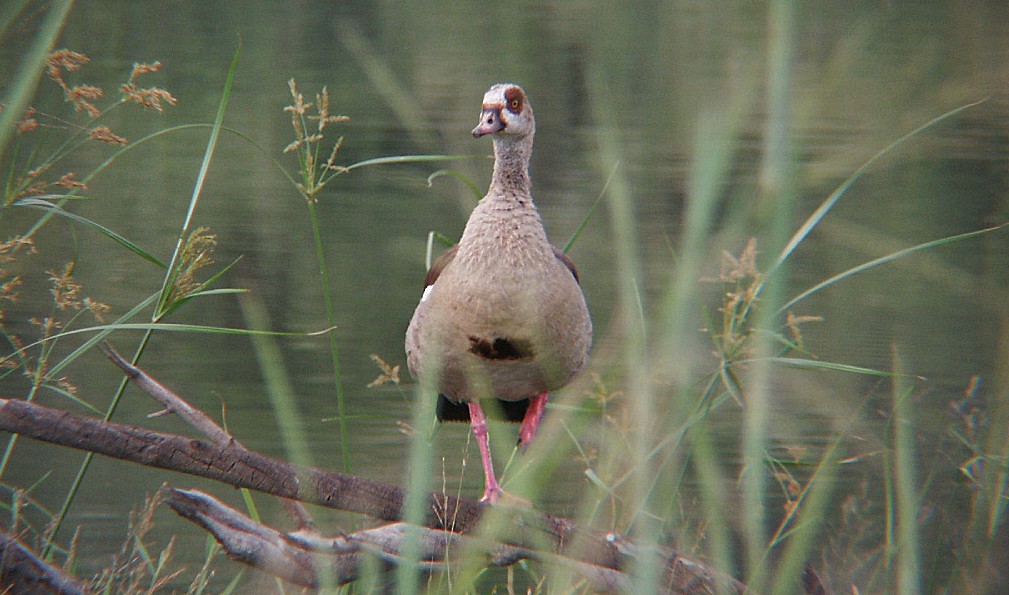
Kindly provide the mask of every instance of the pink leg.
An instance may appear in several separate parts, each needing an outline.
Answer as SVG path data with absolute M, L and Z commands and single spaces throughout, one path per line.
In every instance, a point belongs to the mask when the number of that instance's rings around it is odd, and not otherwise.
M 485 489 L 481 501 L 494 503 L 503 492 L 496 479 L 492 463 L 489 447 L 488 430 L 485 416 L 478 402 L 472 400 L 468 405 L 471 421 L 471 427 L 478 444 L 480 450 L 485 478 Z
M 519 446 L 523 447 L 527 447 L 535 435 L 544 412 L 549 393 L 545 392 L 530 399 L 530 403 L 521 425 L 519 433 Z

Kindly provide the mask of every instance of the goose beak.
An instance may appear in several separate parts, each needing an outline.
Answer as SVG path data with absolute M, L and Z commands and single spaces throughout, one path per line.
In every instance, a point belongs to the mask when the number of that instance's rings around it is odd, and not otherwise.
M 501 112 L 499 107 L 486 108 L 482 111 L 479 124 L 472 131 L 473 137 L 479 138 L 485 135 L 497 133 L 505 128 L 505 124 L 501 118 Z

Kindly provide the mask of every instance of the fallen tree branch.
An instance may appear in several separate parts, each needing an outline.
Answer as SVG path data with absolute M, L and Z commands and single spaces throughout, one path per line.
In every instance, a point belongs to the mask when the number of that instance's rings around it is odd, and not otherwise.
M 5 593 L 22 593 L 64 595 L 82 595 L 87 592 L 82 585 L 59 569 L 44 562 L 18 540 L 5 532 L 0 531 L 0 585 Z
M 293 465 L 245 449 L 233 443 L 218 445 L 195 439 L 87 417 L 21 400 L 0 399 L 0 429 L 35 439 L 158 468 L 185 473 L 286 498 L 362 514 L 385 521 L 400 521 L 405 494 L 399 487 L 366 478 Z M 621 571 L 637 556 L 631 542 L 618 535 L 579 530 L 570 520 L 529 510 L 494 510 L 503 514 L 513 514 L 515 519 L 506 526 L 515 531 L 501 538 L 506 544 L 543 555 L 534 544 L 550 543 L 550 555 L 564 556 L 574 562 Z M 475 528 L 485 508 L 480 503 L 443 494 L 431 494 L 424 525 L 435 531 L 466 533 Z M 658 553 L 665 559 L 668 577 L 686 580 L 691 590 L 670 590 L 675 593 L 701 593 L 717 584 L 725 584 L 727 592 L 743 592 L 742 585 L 678 554 L 675 550 L 666 549 Z M 278 572 L 288 568 L 279 564 Z
M 230 485 L 268 493 L 284 498 L 298 525 L 299 532 L 284 534 L 256 523 L 205 494 L 164 488 L 169 506 L 214 534 L 233 558 L 294 583 L 311 586 L 319 585 L 319 571 L 340 584 L 354 579 L 362 546 L 379 553 L 386 564 L 397 564 L 404 533 L 399 522 L 405 495 L 400 488 L 365 478 L 294 465 L 247 450 L 214 420 L 122 357 L 107 343 L 102 351 L 140 387 L 164 406 L 164 413 L 176 413 L 211 442 L 85 417 L 24 401 L 0 399 L 0 430 L 141 464 L 217 480 Z M 513 509 L 493 506 L 494 515 L 507 515 L 507 534 L 496 535 L 486 562 L 491 565 L 507 565 L 523 559 L 549 559 L 566 566 L 605 590 L 619 589 L 628 579 L 622 571 L 627 561 L 638 558 L 635 546 L 621 535 L 579 530 L 570 520 L 525 509 Z M 486 509 L 484 504 L 443 494 L 430 494 L 421 542 L 434 544 L 422 558 L 430 570 L 452 561 L 444 557 L 449 547 L 473 541 L 460 535 L 474 530 Z M 674 549 L 664 548 L 656 552 L 664 562 L 669 593 L 698 593 L 713 590 L 741 593 L 743 585 L 682 557 Z M 300 501 L 367 515 L 394 524 L 334 539 L 308 541 L 305 536 L 318 536 L 310 516 Z M 544 552 L 544 543 L 553 546 Z
M 202 433 L 214 443 L 221 446 L 232 444 L 236 446 L 242 446 L 234 437 L 221 427 L 202 411 L 191 405 L 184 399 L 126 360 L 108 342 L 104 342 L 99 345 L 103 353 L 115 364 L 124 371 L 131 381 L 163 405 L 166 409 L 158 414 L 173 413 L 177 415 L 184 421 Z
M 232 446 L 246 450 L 242 444 L 209 416 L 160 383 L 141 369 L 128 361 L 119 354 L 108 341 L 100 343 L 101 351 L 115 364 L 139 387 L 162 404 L 165 409 L 155 415 L 175 414 L 218 446 L 225 447 Z M 285 508 L 298 523 L 299 527 L 306 528 L 314 527 L 314 522 L 305 507 L 298 501 L 284 498 L 282 501 Z
M 400 521 L 404 495 L 399 487 L 361 477 L 294 465 L 233 445 L 218 445 L 201 440 L 83 416 L 21 400 L 0 399 L 0 429 L 49 443 L 61 445 L 143 465 L 213 479 L 235 487 L 246 488 L 286 498 L 357 513 L 388 521 Z M 446 495 L 433 494 L 426 522 L 428 526 L 447 529 L 440 519 L 455 516 L 455 530 L 465 530 L 473 527 L 482 512 L 480 504 Z M 453 512 L 444 516 L 445 510 Z
M 401 554 L 407 535 L 408 524 L 396 523 L 332 538 L 283 533 L 260 524 L 203 492 L 165 488 L 165 503 L 180 515 L 201 525 L 221 543 L 228 556 L 296 584 L 316 588 L 325 583 L 319 576 L 328 573 L 328 580 L 334 584 L 345 584 L 358 579 L 363 556 L 374 555 L 389 568 L 401 562 Z M 459 561 L 454 554 L 476 547 L 475 540 L 452 532 L 422 528 L 420 537 L 419 570 L 431 572 L 445 570 L 449 564 Z M 627 577 L 619 571 L 568 560 L 567 564 L 601 590 L 610 591 L 625 589 L 630 585 Z M 535 552 L 513 546 L 499 545 L 485 554 L 485 560 L 488 566 L 507 566 L 525 559 L 541 559 Z
M 403 523 L 395 523 L 332 538 L 324 538 L 311 534 L 285 534 L 258 523 L 203 492 L 165 488 L 165 503 L 180 515 L 201 525 L 221 543 L 228 556 L 296 584 L 314 588 L 326 583 L 345 584 L 358 579 L 363 556 L 374 555 L 390 568 L 404 561 L 401 554 L 407 539 L 409 526 Z M 442 571 L 462 557 L 476 551 L 482 552 L 486 566 L 509 566 L 523 560 L 532 560 L 564 566 L 590 583 L 595 590 L 609 592 L 628 592 L 632 586 L 629 578 L 624 572 L 556 555 L 509 545 L 494 544 L 488 547 L 480 540 L 444 530 L 421 528 L 418 570 L 429 572 Z M 673 554 L 665 559 L 664 593 L 691 595 L 706 593 L 743 593 L 743 586 L 730 578 L 716 575 L 700 564 Z

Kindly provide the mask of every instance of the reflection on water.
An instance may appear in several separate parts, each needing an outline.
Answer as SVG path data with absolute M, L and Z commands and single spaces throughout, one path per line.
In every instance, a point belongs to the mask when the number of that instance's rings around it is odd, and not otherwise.
M 591 210 L 613 167 L 620 167 L 630 187 L 642 260 L 641 299 L 645 309 L 656 307 L 672 276 L 690 193 L 698 120 L 727 118 L 736 105 L 743 116 L 718 193 L 720 213 L 701 273 L 715 277 L 723 250 L 738 255 L 749 237 L 762 235 L 759 201 L 763 135 L 766 15 L 763 5 L 647 4 L 641 7 L 537 3 L 520 12 L 505 4 L 443 7 L 345 3 L 242 3 L 242 9 L 193 2 L 159 5 L 92 2 L 78 6 L 60 43 L 92 57 L 81 79 L 111 88 L 126 76 L 132 62 L 159 59 L 165 68 L 155 79 L 179 98 L 179 105 L 154 118 L 126 105 L 108 123 L 132 140 L 161 127 L 212 120 L 232 50 L 240 36 L 243 52 L 225 124 L 246 137 L 225 133 L 215 155 L 195 220 L 219 235 L 218 264 L 236 262 L 223 283 L 248 288 L 265 304 L 275 330 L 310 331 L 326 327 L 307 209 L 273 161 L 294 172 L 292 159 L 279 153 L 290 140 L 287 79 L 295 77 L 306 95 L 328 84 L 333 111 L 351 116 L 341 156 L 345 163 L 386 155 L 430 153 L 483 156 L 491 147 L 469 137 L 482 91 L 493 81 L 514 80 L 528 89 L 538 117 L 533 188 L 553 242 L 563 245 Z M 867 170 L 798 251 L 789 270 L 789 296 L 862 263 L 917 244 L 1003 222 L 1006 218 L 1008 13 L 999 7 L 893 6 L 803 3 L 793 104 L 800 196 L 795 226 L 863 163 L 902 135 L 954 107 L 992 97 L 910 140 Z M 367 388 L 379 371 L 369 354 L 401 365 L 403 332 L 420 292 L 428 230 L 456 239 L 475 198 L 450 176 L 426 181 L 438 164 L 367 169 L 337 178 L 318 204 L 338 316 L 337 335 L 349 408 L 353 471 L 401 484 L 407 438 L 397 423 L 410 419 L 411 388 Z M 1000 232 L 913 255 L 845 280 L 793 306 L 796 315 L 821 317 L 801 326 L 803 347 L 823 360 L 890 371 L 898 348 L 907 370 L 928 380 L 919 404 L 938 429 L 949 423 L 945 410 L 975 375 L 988 379 L 1004 371 L 1006 234 Z M 163 259 L 173 249 L 204 149 L 207 129 L 178 131 L 124 155 L 93 181 L 75 211 L 128 237 Z M 249 447 L 284 457 L 256 362 L 244 337 L 157 334 L 143 362 L 149 371 L 211 413 L 225 405 L 228 425 Z M 881 378 L 792 370 L 776 378 L 773 436 L 782 453 L 820 449 L 854 415 L 868 425 L 847 431 L 878 437 L 873 401 L 890 390 Z M 161 272 L 94 233 L 55 222 L 41 235 L 30 267 L 55 268 L 72 256 L 85 290 L 120 314 L 160 288 Z M 164 474 L 99 460 L 69 519 L 81 527 L 82 569 L 92 570 L 105 562 L 125 532 L 123 511 L 166 480 Z M 341 465 L 328 341 L 323 337 L 280 338 L 315 464 L 336 469 Z M 623 324 L 614 316 L 618 277 L 608 209 L 597 210 L 572 249 L 600 337 L 593 369 L 605 374 L 616 365 Z M 51 473 L 33 492 L 42 505 L 56 509 L 78 462 L 64 451 L 22 443 L 4 483 L 33 484 L 42 460 Z M 245 325 L 235 299 L 220 295 L 178 312 L 171 321 L 236 328 Z M 111 367 L 95 354 L 66 371 L 83 394 L 101 407 L 116 383 Z M 447 485 L 457 484 L 469 432 L 462 426 L 441 429 L 434 443 Z M 25 273 L 25 292 L 38 298 L 11 306 L 5 316 L 13 330 L 29 338 L 36 330 L 24 321 L 46 309 L 46 280 Z M 155 408 L 144 396 L 130 392 L 116 419 L 170 431 L 186 431 L 172 420 L 145 418 Z M 727 461 L 737 459 L 738 406 L 727 401 L 717 422 Z M 599 162 L 600 121 L 619 129 L 620 163 Z M 183 539 L 179 551 L 202 552 L 202 536 L 164 512 L 160 520 Z M 450 166 L 484 187 L 489 177 L 489 160 L 454 161 Z M 711 370 L 710 345 L 699 332 L 686 365 Z M 4 213 L 5 238 L 29 225 L 35 214 Z M 572 459 L 559 476 L 581 491 L 584 464 Z M 91 167 L 109 152 L 88 148 L 69 167 Z M 0 54 L 8 73 L 24 46 L 9 42 Z M 722 285 L 698 281 L 712 313 Z M 564 513 L 574 506 L 556 491 L 543 505 Z M 5 396 L 22 394 L 24 379 L 3 379 Z M 464 491 L 479 494 L 480 474 L 469 472 Z M 9 35 L 21 42 L 33 30 L 30 20 Z M 125 333 L 113 340 L 125 350 L 137 337 Z M 762 266 L 775 255 L 769 246 L 758 248 Z M 174 486 L 201 485 L 190 478 L 172 477 Z M 50 99 L 45 109 L 62 113 L 59 99 Z M 699 310 L 693 328 L 706 325 Z M 42 402 L 66 404 L 49 394 Z

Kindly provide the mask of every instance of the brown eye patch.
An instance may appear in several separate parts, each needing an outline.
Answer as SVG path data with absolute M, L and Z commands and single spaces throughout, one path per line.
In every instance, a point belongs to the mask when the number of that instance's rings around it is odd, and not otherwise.
M 524 95 L 521 89 L 517 87 L 509 87 L 505 92 L 506 105 L 507 109 L 513 113 L 518 114 L 522 111 L 524 104 Z

